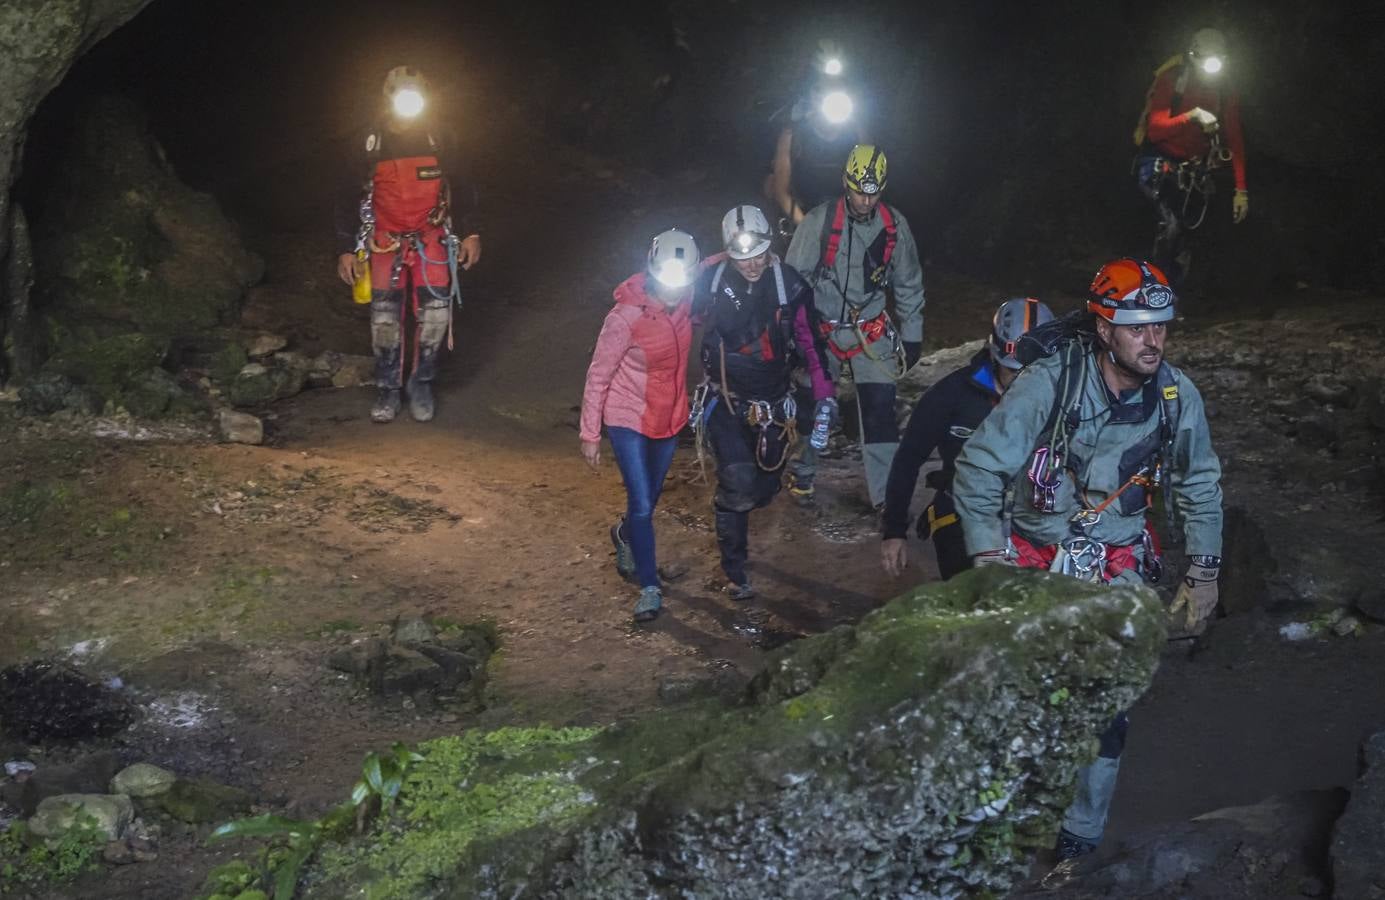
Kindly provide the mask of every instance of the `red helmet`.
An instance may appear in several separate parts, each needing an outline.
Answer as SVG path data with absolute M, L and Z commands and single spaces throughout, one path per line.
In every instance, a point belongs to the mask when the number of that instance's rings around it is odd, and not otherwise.
M 1106 264 L 1098 271 L 1089 288 L 1088 310 L 1116 325 L 1129 325 L 1164 322 L 1174 319 L 1176 297 L 1163 272 L 1151 263 L 1127 257 Z

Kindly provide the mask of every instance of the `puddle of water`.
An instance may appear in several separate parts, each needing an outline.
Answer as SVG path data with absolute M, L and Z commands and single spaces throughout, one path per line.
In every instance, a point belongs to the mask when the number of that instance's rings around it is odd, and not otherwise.
M 204 725 L 209 715 L 218 710 L 207 697 L 190 691 L 156 698 L 147 704 L 147 718 L 150 723 L 176 729 L 189 729 L 198 728 Z
M 814 524 L 811 529 L 818 536 L 831 543 L 844 544 L 853 544 L 865 542 L 876 535 L 874 529 L 858 520 L 824 519 Z

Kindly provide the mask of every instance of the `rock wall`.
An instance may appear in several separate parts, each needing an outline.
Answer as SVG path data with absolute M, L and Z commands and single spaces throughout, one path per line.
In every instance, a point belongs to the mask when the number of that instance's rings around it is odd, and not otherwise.
M 214 198 L 185 187 L 165 160 L 159 144 L 150 135 L 143 109 L 120 95 L 96 95 L 80 105 L 60 133 L 46 161 L 42 207 L 31 210 L 38 281 L 34 294 L 34 313 L 40 327 L 45 370 L 87 386 L 100 403 L 113 402 L 141 415 L 159 415 L 177 392 L 147 389 L 152 378 L 169 381 L 158 367 L 172 346 L 200 338 L 233 319 L 245 290 L 262 276 L 263 263 L 244 249 L 237 229 L 222 213 Z M 165 398 L 151 404 L 144 396 Z
M 407 797 L 402 818 L 356 846 L 325 854 L 308 896 L 340 896 L 366 885 L 372 896 L 714 897 L 975 896 L 1008 890 L 1026 872 L 1028 850 L 1052 844 L 1078 768 L 1096 755 L 1096 735 L 1149 685 L 1165 638 L 1161 603 L 1148 589 L 1093 587 L 1041 572 L 999 572 L 992 568 L 916 589 L 850 626 L 801 641 L 778 653 L 737 702 L 709 699 L 667 709 L 578 743 L 507 754 L 497 739 L 486 762 L 454 773 L 446 788 L 456 797 Z
M 13 216 L 11 189 L 17 178 L 29 120 L 37 107 L 83 52 L 136 14 L 150 0 L 9 0 L 0 6 L 0 57 L 6 61 L 0 68 L 0 269 L 8 274 L 0 280 L 0 306 L 6 320 L 24 316 L 27 303 L 22 294 L 27 283 L 23 269 L 27 260 L 22 218 Z M 16 363 L 24 367 L 29 361 L 9 350 L 12 334 L 0 326 L 7 347 L 5 370 Z M 11 253 L 12 244 L 22 248 L 17 257 Z M 18 272 L 11 272 L 14 265 L 21 267 Z

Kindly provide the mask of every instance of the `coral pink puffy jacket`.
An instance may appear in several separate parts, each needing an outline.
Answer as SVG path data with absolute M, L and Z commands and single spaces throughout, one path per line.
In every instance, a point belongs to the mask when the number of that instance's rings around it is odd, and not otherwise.
M 688 418 L 687 371 L 691 335 L 690 302 L 682 302 L 671 310 L 645 291 L 645 273 L 637 273 L 619 285 L 614 292 L 616 303 L 606 317 L 587 373 L 581 413 L 580 436 L 583 441 L 599 441 L 602 425 L 628 428 L 654 439 L 672 437 L 682 429 Z

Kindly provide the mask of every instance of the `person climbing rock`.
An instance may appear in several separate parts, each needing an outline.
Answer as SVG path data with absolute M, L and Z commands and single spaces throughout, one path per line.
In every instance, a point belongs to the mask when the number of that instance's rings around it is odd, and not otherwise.
M 732 599 L 745 600 L 755 595 L 746 572 L 750 511 L 766 507 L 780 490 L 783 470 L 797 435 L 792 373 L 798 365 L 807 370 L 815 403 L 812 413 L 835 409 L 835 398 L 827 367 L 825 339 L 817 329 L 811 293 L 802 277 L 770 251 L 773 233 L 763 210 L 742 204 L 727 212 L 721 222 L 724 252 L 708 259 L 696 289 L 692 315 L 704 325 L 699 357 L 706 377 L 694 400 L 695 426 L 710 445 L 716 460 L 717 488 L 713 499 L 715 527 L 721 563 Z
M 916 526 L 919 537 L 933 542 L 941 578 L 947 579 L 971 566 L 952 496 L 952 482 L 956 459 L 967 439 L 984 420 L 1023 367 L 1015 353 L 1020 336 L 1054 319 L 1047 305 L 1033 298 L 1014 298 L 1001 304 L 994 316 L 987 344 L 968 364 L 948 374 L 925 392 L 912 412 L 890 469 L 882 521 L 881 565 L 888 574 L 898 577 L 908 565 L 907 533 L 911 514 L 909 508 L 920 470 L 935 449 L 941 458 L 942 468 L 929 474 L 926 482 L 935 492 Z
M 1128 584 L 1157 579 L 1161 564 L 1147 515 L 1157 489 L 1172 525 L 1175 510 L 1180 517 L 1189 566 L 1171 609 L 1171 630 L 1197 631 L 1217 606 L 1222 547 L 1222 497 L 1219 460 L 1214 452 L 1201 396 L 1187 376 L 1164 361 L 1167 322 L 1174 318 L 1176 298 L 1163 273 L 1151 263 L 1125 258 L 1103 265 L 1089 287 L 1086 324 L 1064 319 L 1030 333 L 1019 345 L 1020 357 L 1038 356 L 1017 376 L 994 411 L 980 425 L 957 456 L 953 496 L 973 564 L 1004 564 L 1046 569 L 1090 581 Z M 1058 844 L 1059 855 L 1068 858 L 1095 849 L 1103 834 L 1128 723 L 1122 712 L 1102 737 L 1099 758 L 1080 773 L 1077 795 L 1064 820 Z
M 687 368 L 691 337 L 691 298 L 701 259 L 693 237 L 673 228 L 655 236 L 648 253 L 646 270 L 629 277 L 614 290 L 615 304 L 605 318 L 586 377 L 580 420 L 581 454 L 594 469 L 600 466 L 601 430 L 604 425 L 625 486 L 627 501 L 626 515 L 610 529 L 620 575 L 637 579 L 641 591 L 634 610 L 635 622 L 650 622 L 661 613 L 663 598 L 657 567 L 653 513 L 675 451 L 677 436 L 688 420 Z
M 1154 205 L 1159 219 L 1151 260 L 1169 276 L 1172 286 L 1180 287 L 1191 266 L 1190 234 L 1201 226 L 1209 213 L 1216 190 L 1215 174 L 1230 163 L 1234 186 L 1230 216 L 1236 225 L 1244 221 L 1249 211 L 1245 144 L 1240 122 L 1239 95 L 1230 83 L 1226 37 L 1217 29 L 1205 28 L 1195 32 L 1186 52 L 1170 58 L 1156 71 L 1144 109 L 1133 135 L 1138 150 L 1133 169 L 1140 189 Z
M 399 412 L 406 373 L 410 414 L 418 421 L 432 420 L 436 408 L 432 387 L 443 341 L 451 347 L 453 304 L 460 301 L 458 270 L 470 269 L 482 257 L 474 191 L 461 180 L 463 169 L 433 112 L 428 82 L 415 67 L 401 66 L 390 70 L 382 86 L 385 108 L 378 123 L 361 138 L 354 152 L 364 179 L 338 207 L 338 276 L 349 285 L 368 280 L 369 292 L 357 298 L 370 303 L 372 347 L 376 362 L 375 377 L 378 393 L 370 415 L 377 424 L 393 421 Z M 412 360 L 406 358 L 403 329 L 408 318 L 413 320 Z
M 827 339 L 833 378 L 849 377 L 855 384 L 863 456 L 870 503 L 877 509 L 884 503 L 886 482 L 899 437 L 895 411 L 896 382 L 917 360 L 922 348 L 925 294 L 918 251 L 909 223 L 899 211 L 880 200 L 887 181 L 887 160 L 884 152 L 874 145 L 858 145 L 849 153 L 841 179 L 842 194 L 812 210 L 795 233 L 785 261 L 805 275 L 812 289 L 821 332 Z M 802 502 L 811 502 L 815 494 L 816 450 L 806 443 L 791 464 L 791 493 Z M 896 327 L 886 309 L 887 293 L 892 293 L 900 321 Z

